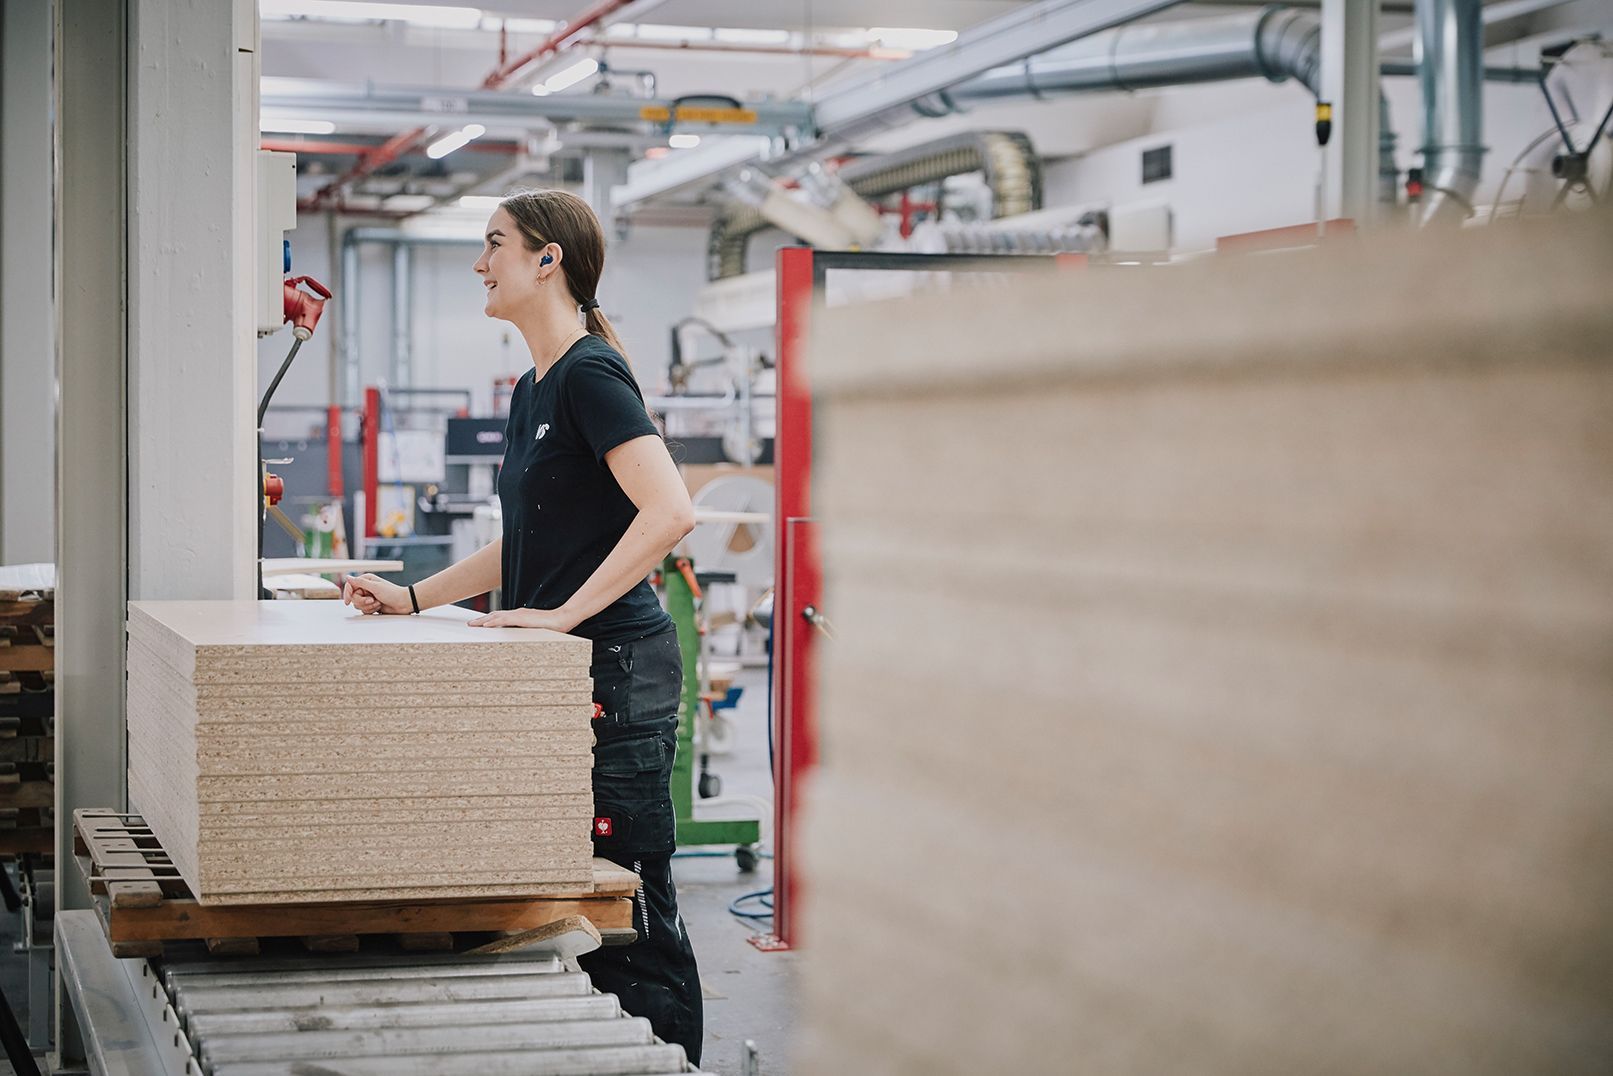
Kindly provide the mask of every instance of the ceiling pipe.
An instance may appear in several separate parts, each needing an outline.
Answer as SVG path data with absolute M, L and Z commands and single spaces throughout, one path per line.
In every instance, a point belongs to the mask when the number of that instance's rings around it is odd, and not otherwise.
M 566 22 L 546 40 L 530 51 L 501 64 L 487 76 L 482 85 L 484 89 L 495 89 L 504 85 L 529 65 L 546 59 L 572 43 L 584 32 L 630 4 L 634 0 L 601 0 Z
M 1480 0 L 1417 0 L 1416 17 L 1417 34 L 1415 50 L 1424 109 L 1424 178 L 1428 194 L 1419 218 L 1422 225 L 1458 223 L 1472 214 L 1473 197 L 1480 181 L 1483 155 L 1483 26 Z
M 346 185 L 366 176 L 420 147 L 437 129 L 431 125 L 423 125 L 398 134 L 373 151 L 362 156 L 341 176 L 318 191 L 298 208 L 317 209 L 328 205 Z M 532 51 L 498 65 L 483 81 L 482 89 L 497 89 L 530 63 L 553 54 L 581 33 L 634 0 L 600 0 L 567 23 Z
M 636 39 L 615 39 L 604 37 L 592 37 L 576 44 L 627 50 L 653 50 L 723 54 L 734 56 L 772 56 L 776 55 L 882 61 L 889 62 L 909 59 L 913 53 L 907 51 L 876 47 L 844 47 L 821 45 L 800 46 L 782 45 L 757 45 L 688 41 L 651 41 Z
M 1260 77 L 1277 84 L 1292 78 L 1317 96 L 1321 89 L 1321 20 L 1315 13 L 1272 4 L 1256 12 L 1161 23 L 1129 25 L 1030 57 L 1014 65 L 998 68 L 943 92 L 915 101 L 911 108 L 921 116 L 935 117 L 960 112 L 970 103 L 1029 97 L 1041 99 L 1083 92 L 1137 90 Z M 1380 93 L 1379 200 L 1394 204 L 1398 199 L 1397 143 L 1386 98 Z

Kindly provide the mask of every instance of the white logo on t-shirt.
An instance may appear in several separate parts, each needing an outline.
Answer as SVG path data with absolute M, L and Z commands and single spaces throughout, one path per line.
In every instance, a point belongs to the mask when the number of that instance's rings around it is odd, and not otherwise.
M 542 440 L 550 428 L 550 424 L 545 423 L 540 425 L 537 429 L 536 433 L 535 440 Z

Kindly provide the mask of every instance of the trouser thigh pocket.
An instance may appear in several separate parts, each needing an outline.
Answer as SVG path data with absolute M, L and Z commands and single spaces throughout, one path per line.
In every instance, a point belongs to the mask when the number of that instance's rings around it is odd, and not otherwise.
M 671 760 L 664 735 L 651 734 L 605 740 L 595 745 L 593 777 L 595 812 L 592 835 L 596 854 L 614 858 L 669 853 L 675 845 L 675 824 L 668 784 Z

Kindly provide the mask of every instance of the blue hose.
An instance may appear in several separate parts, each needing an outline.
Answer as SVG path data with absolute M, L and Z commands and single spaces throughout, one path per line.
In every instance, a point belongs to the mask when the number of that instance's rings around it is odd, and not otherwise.
M 773 915 L 773 887 L 742 895 L 734 899 L 728 906 L 728 912 L 739 918 L 749 920 L 771 919 Z M 765 910 L 750 911 L 740 908 L 743 903 L 754 900 L 761 904 Z

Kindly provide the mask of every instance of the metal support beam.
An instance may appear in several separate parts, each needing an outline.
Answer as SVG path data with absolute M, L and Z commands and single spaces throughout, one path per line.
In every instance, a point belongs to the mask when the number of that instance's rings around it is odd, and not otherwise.
M 392 358 L 390 372 L 391 386 L 402 387 L 413 385 L 412 354 L 412 297 L 413 287 L 412 270 L 413 264 L 412 249 L 408 244 L 398 243 L 393 248 L 393 279 L 392 283 L 393 329 Z
M 509 90 L 448 91 L 425 87 L 373 87 L 358 93 L 343 85 L 317 81 L 280 79 L 277 83 L 296 92 L 264 93 L 261 104 L 265 115 L 279 113 L 349 122 L 373 122 L 377 120 L 451 128 L 477 122 L 492 130 L 575 122 L 608 126 L 666 125 L 673 100 L 572 93 L 539 96 Z M 676 130 L 751 133 L 758 131 L 806 130 L 812 123 L 812 107 L 801 101 L 765 101 L 744 106 L 754 119 L 735 114 L 718 117 L 724 122 L 709 123 L 709 111 L 697 111 L 671 124 Z
M 1332 103 L 1333 133 L 1324 153 L 1324 219 L 1349 218 L 1364 226 L 1371 224 L 1378 192 L 1380 104 L 1377 11 L 1375 4 L 1347 0 L 1324 0 L 1322 7 L 1322 99 Z
M 626 150 L 592 149 L 586 153 L 583 163 L 583 187 L 581 195 L 594 211 L 608 240 L 615 237 L 615 220 L 612 204 L 612 190 L 626 182 L 631 155 Z

